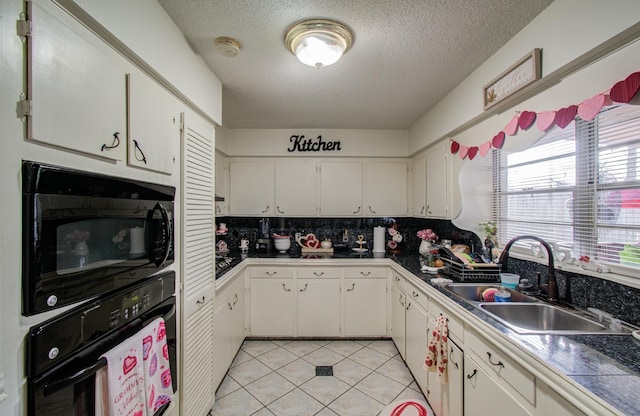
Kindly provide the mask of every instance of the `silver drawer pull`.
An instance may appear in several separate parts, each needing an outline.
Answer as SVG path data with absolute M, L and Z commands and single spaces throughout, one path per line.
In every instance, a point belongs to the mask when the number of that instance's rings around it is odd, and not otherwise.
M 277 271 L 271 272 L 268 271 L 264 273 L 267 275 L 267 276 L 272 277 L 276 275 L 277 273 Z
M 504 364 L 500 361 L 499 361 L 496 363 L 495 364 L 492 360 L 492 356 L 490 352 L 487 352 L 488 359 L 489 363 L 495 366 L 499 366 L 504 368 Z
M 316 272 L 312 273 L 317 277 L 320 277 L 324 275 L 326 273 L 322 272 Z
M 365 277 L 367 277 L 372 273 L 370 272 L 362 272 L 361 270 L 360 274 Z

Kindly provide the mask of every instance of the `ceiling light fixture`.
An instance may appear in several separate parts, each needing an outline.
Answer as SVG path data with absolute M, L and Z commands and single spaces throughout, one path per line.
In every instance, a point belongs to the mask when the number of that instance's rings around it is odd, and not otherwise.
M 287 47 L 303 64 L 319 68 L 333 64 L 338 61 L 345 52 L 349 50 L 353 42 L 353 34 L 349 28 L 338 22 L 326 19 L 311 19 L 298 22 L 287 29 L 284 40 Z

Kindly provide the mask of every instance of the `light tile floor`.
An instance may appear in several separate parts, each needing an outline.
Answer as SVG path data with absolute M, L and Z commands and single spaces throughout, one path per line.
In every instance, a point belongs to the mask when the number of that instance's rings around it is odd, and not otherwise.
M 390 402 L 400 399 L 415 399 L 426 400 L 391 340 L 246 340 L 242 346 L 217 392 L 212 416 L 376 416 Z M 316 366 L 333 366 L 333 376 L 316 376 Z

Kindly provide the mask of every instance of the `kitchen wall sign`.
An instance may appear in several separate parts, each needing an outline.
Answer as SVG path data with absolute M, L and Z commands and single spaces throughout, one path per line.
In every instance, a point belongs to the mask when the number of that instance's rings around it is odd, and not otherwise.
M 541 49 L 536 48 L 513 65 L 485 86 L 483 88 L 483 98 L 484 110 L 486 110 L 530 84 L 541 78 Z
M 341 145 L 340 141 L 323 141 L 322 135 L 318 135 L 315 141 L 312 139 L 306 139 L 304 135 L 292 135 L 290 138 L 291 146 L 286 150 L 289 152 L 307 152 L 314 151 L 312 152 L 329 151 L 341 151 Z

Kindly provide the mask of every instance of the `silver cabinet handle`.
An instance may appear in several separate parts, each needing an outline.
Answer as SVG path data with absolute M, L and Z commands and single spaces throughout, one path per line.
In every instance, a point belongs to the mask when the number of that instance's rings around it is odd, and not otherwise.
M 279 206 L 276 207 L 278 213 L 282 214 L 286 213 L 283 211 L 282 212 Z
M 308 283 L 305 283 L 305 284 L 304 288 L 299 290 L 299 292 L 303 292 L 306 291 L 307 287 L 308 287 Z
M 263 214 L 267 212 L 268 212 L 268 211 L 270 207 L 270 205 L 267 205 L 265 209 L 261 212 Z
M 477 374 L 478 370 L 476 369 L 474 369 L 472 373 L 468 375 L 467 374 L 467 379 L 471 379 Z
M 320 277 L 324 275 L 326 273 L 322 272 L 316 272 L 312 273 L 317 277 Z
M 452 355 L 454 351 L 453 347 L 450 347 L 449 360 L 451 362 L 455 365 L 456 369 L 459 369 L 459 367 L 458 363 L 453 360 Z
M 358 208 L 352 213 L 355 214 L 356 214 L 360 212 L 361 208 L 361 206 L 356 207 Z
M 369 205 L 368 207 L 371 213 L 376 214 L 376 211 L 372 209 L 373 208 Z
M 283 290 L 287 292 L 291 292 L 291 289 L 286 288 L 285 283 L 282 283 Z
M 365 277 L 367 277 L 372 273 L 370 272 L 362 272 L 361 270 L 360 274 Z
M 277 273 L 277 271 L 271 272 L 267 272 L 269 271 L 265 272 L 266 275 L 270 277 L 272 277 L 276 275 Z
M 414 298 L 418 298 L 419 297 L 419 293 L 418 293 L 414 291 L 412 291 L 412 295 Z
M 351 288 L 347 289 L 347 292 L 349 292 L 353 291 L 355 287 L 355 283 L 352 283 L 352 284 Z

